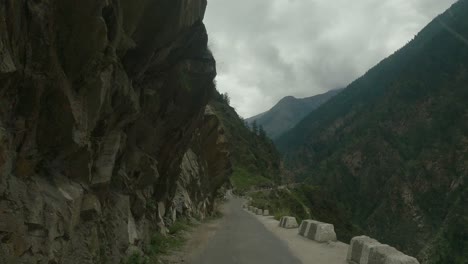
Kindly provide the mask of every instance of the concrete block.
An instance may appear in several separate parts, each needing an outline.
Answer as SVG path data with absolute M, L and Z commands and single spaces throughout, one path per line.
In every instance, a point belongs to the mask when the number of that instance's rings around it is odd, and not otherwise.
M 378 246 L 370 248 L 368 262 L 365 264 L 419 264 L 418 260 L 412 257 L 406 255 L 394 248 L 390 246 L 386 245 L 381 245 L 383 246 Z
M 337 240 L 336 234 L 334 230 L 334 226 L 333 224 L 323 223 L 317 223 L 316 233 L 315 236 L 314 240 L 318 242 L 322 242 L 335 241 Z
M 336 241 L 336 234 L 334 230 L 334 226 L 332 224 L 324 223 L 318 221 L 312 220 L 303 220 L 299 229 L 299 235 L 303 236 L 315 241 L 319 242 Z
M 380 243 L 376 240 L 366 236 L 359 236 L 353 238 L 350 243 L 348 250 L 347 259 L 349 263 L 356 264 L 419 264 L 419 262 L 414 258 L 406 255 L 392 247 Z
M 312 223 L 318 223 L 318 221 L 312 220 L 303 220 L 299 228 L 299 235 L 306 237 L 308 233 Z
M 385 264 L 420 264 L 418 260 L 416 258 L 406 255 L 401 252 L 399 253 L 401 254 L 394 254 L 387 257 Z
M 263 216 L 269 216 L 269 210 L 265 209 L 263 212 Z
M 297 228 L 298 226 L 298 225 L 297 221 L 295 217 L 285 216 L 283 218 L 282 216 L 282 221 L 280 222 L 280 226 L 284 228 L 289 229 Z
M 369 237 L 365 236 L 358 236 L 352 238 L 348 250 L 347 259 L 349 262 L 358 264 L 365 263 L 367 264 L 367 261 L 369 252 L 369 248 L 372 246 L 377 246 L 381 245 L 378 241 Z M 364 248 L 366 248 L 366 251 L 364 251 Z
M 381 247 L 386 247 L 387 245 L 382 244 L 377 241 L 374 242 L 364 243 L 362 246 L 361 256 L 359 264 L 362 263 L 368 264 L 369 262 L 369 257 L 370 251 L 371 249 L 375 249 Z
M 279 224 L 280 228 L 281 227 L 283 226 L 284 218 L 285 217 L 281 217 Z
M 263 215 L 263 210 L 261 209 L 257 209 L 256 212 L 257 215 Z

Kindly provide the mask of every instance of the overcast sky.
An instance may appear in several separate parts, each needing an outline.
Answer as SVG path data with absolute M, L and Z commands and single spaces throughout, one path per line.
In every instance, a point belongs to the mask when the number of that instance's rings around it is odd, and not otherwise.
M 360 76 L 377 63 L 407 43 L 419 31 L 436 16 L 445 10 L 457 0 L 208 0 L 208 7 L 205 19 L 210 39 L 210 47 L 214 53 L 218 65 L 217 88 L 222 92 L 228 92 L 231 98 L 231 103 L 242 117 L 249 117 L 269 109 L 284 96 L 307 97 L 345 86 Z

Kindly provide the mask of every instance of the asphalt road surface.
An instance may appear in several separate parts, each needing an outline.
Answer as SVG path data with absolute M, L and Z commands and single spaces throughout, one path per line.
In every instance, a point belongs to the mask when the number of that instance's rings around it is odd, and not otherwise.
M 264 225 L 258 221 L 255 217 L 242 209 L 242 200 L 237 198 L 232 198 L 224 205 L 224 216 L 217 232 L 209 240 L 200 252 L 190 263 L 195 264 L 297 264 L 302 263 L 289 250 L 286 244 L 266 229 Z

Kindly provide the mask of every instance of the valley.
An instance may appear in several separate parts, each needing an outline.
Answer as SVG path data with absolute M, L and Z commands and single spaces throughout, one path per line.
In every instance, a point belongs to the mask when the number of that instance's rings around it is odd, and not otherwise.
M 0 264 L 41 264 L 266 263 L 353 264 L 358 257 L 360 264 L 468 264 L 468 104 L 468 0 L 459 0 L 429 23 L 405 45 L 345 86 L 341 82 L 356 72 L 365 62 L 347 61 L 342 57 L 318 58 L 321 52 L 332 54 L 337 43 L 344 50 L 353 44 L 333 42 L 328 38 L 340 33 L 353 38 L 352 29 L 336 30 L 340 17 L 317 19 L 316 24 L 293 24 L 294 14 L 283 13 L 278 2 L 239 3 L 225 2 L 225 7 L 205 0 L 83 0 L 0 0 Z M 233 25 L 250 22 L 250 27 L 227 27 L 220 33 L 204 25 L 208 5 L 242 14 Z M 321 49 L 312 45 L 303 49 L 290 48 L 287 44 L 316 41 L 270 33 L 273 28 L 319 39 Z M 244 119 L 238 112 L 252 113 L 273 99 L 282 98 L 265 112 Z M 372 48 L 365 50 L 372 54 L 382 43 L 369 35 Z M 311 95 L 301 99 L 286 94 L 299 91 L 296 86 L 306 87 L 299 92 Z M 211 28 L 219 30 L 229 18 L 222 15 L 219 26 L 210 22 Z M 282 9 L 297 8 L 306 2 L 292 1 Z M 266 24 L 256 12 L 271 11 Z M 323 241 L 317 238 L 322 230 L 333 238 Z M 373 17 L 388 26 L 399 21 Z M 388 2 L 381 9 L 395 12 L 389 6 L 404 6 Z M 248 32 L 246 42 L 232 40 Z M 221 50 L 229 43 L 236 46 L 231 50 Z M 267 40 L 264 34 L 278 38 L 276 42 Z M 284 221 L 298 221 L 287 228 Z M 219 33 L 212 41 L 210 31 Z M 425 11 L 412 2 L 410 7 Z M 304 29 L 318 30 L 315 35 Z M 289 48 L 286 53 L 278 44 Z M 342 70 L 354 63 L 355 68 Z

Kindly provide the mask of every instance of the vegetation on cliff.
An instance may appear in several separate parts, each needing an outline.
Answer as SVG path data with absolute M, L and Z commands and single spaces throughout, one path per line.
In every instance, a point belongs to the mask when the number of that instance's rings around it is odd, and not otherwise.
M 233 173 L 231 177 L 231 181 L 236 190 L 242 192 L 255 187 L 264 187 L 273 186 L 281 182 L 281 165 L 279 153 L 271 140 L 257 130 L 253 131 L 247 124 L 235 111 L 229 104 L 228 96 L 215 92 L 214 99 L 209 103 L 220 119 L 225 129 L 225 134 L 230 147 L 230 154 L 233 167 Z
M 325 190 L 320 186 L 315 186 L 307 184 L 295 184 L 290 186 L 283 186 L 269 190 L 263 190 L 254 192 L 250 194 L 252 198 L 251 204 L 256 207 L 269 210 L 270 214 L 274 215 L 277 220 L 284 216 L 294 216 L 299 221 L 307 219 L 314 219 L 328 223 L 333 223 L 336 231 L 338 240 L 348 243 L 353 236 L 361 235 L 362 233 L 358 226 L 352 224 L 352 220 L 349 216 L 343 204 L 336 200 L 335 196 Z

